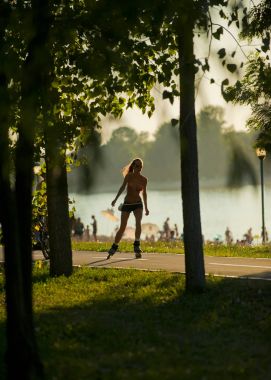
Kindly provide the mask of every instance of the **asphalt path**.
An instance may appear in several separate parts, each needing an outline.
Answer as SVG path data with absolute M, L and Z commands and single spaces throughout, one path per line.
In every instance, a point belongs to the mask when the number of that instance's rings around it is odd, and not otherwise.
M 108 254 L 104 252 L 82 251 L 73 251 L 73 264 L 76 265 L 93 267 L 114 268 L 129 268 L 152 271 L 158 271 L 162 270 L 172 272 L 185 273 L 184 255 L 179 254 L 159 253 L 143 253 L 142 258 L 140 259 L 136 259 L 133 253 L 117 253 L 108 260 L 106 259 Z M 206 274 L 210 274 L 218 276 L 247 278 L 256 279 L 262 279 L 271 281 L 271 259 L 261 258 L 251 258 L 206 256 L 204 257 L 205 265 L 205 270 Z M 42 258 L 41 254 L 38 255 Z
M 140 270 L 155 271 L 163 271 L 185 273 L 184 255 L 179 254 L 159 253 L 143 253 L 142 259 L 135 259 L 134 254 L 130 253 L 118 252 L 107 261 L 107 252 L 85 251 L 73 251 L 73 265 L 82 266 L 109 268 L 131 268 Z M 261 279 L 271 281 L 271 258 L 255 258 L 204 256 L 205 266 L 205 273 L 218 276 L 257 279 Z M 43 259 L 43 254 L 39 251 L 33 251 L 33 260 Z M 0 246 L 0 262 L 4 260 L 2 250 Z

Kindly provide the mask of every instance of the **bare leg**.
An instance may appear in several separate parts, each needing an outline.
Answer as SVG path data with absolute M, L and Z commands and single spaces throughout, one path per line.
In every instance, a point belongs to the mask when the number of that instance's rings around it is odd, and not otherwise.
M 108 259 L 115 254 L 118 248 L 118 244 L 121 239 L 126 227 L 128 219 L 130 214 L 129 212 L 124 212 L 124 210 L 121 214 L 121 223 L 119 229 L 116 234 L 114 242 L 108 252 L 108 254 L 107 259 Z
M 143 209 L 139 208 L 135 210 L 134 209 L 134 214 L 136 221 L 135 238 L 135 240 L 140 240 L 141 232 L 141 222 L 143 213 Z
M 127 222 L 130 215 L 130 214 L 131 213 L 122 211 L 121 214 L 121 223 L 119 229 L 116 234 L 114 243 L 117 245 L 121 239 L 125 230 L 126 226 L 127 226 Z

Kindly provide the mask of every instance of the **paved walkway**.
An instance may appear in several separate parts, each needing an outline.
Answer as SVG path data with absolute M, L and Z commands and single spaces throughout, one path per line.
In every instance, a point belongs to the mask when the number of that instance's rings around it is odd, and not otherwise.
M 144 253 L 142 259 L 135 259 L 133 253 L 117 253 L 107 261 L 106 259 L 107 253 L 103 252 L 83 251 L 73 251 L 73 265 L 86 265 L 92 267 L 134 268 L 135 269 L 156 271 L 159 270 L 163 270 L 173 272 L 185 273 L 184 256 L 179 254 Z M 205 268 L 206 274 L 231 277 L 237 277 L 257 279 L 262 279 L 271 281 L 271 259 L 259 258 L 238 258 L 205 256 Z
M 142 259 L 135 259 L 133 253 L 117 253 L 107 261 L 107 252 L 83 251 L 73 251 L 73 265 L 85 265 L 91 267 L 132 268 L 142 270 L 148 270 L 152 271 L 163 270 L 173 272 L 185 273 L 184 256 L 179 254 L 144 253 Z M 219 257 L 205 256 L 205 268 L 206 274 L 210 274 L 219 276 L 259 279 L 271 281 L 271 259 L 261 258 L 245 258 Z M 43 259 L 43 254 L 39 251 L 34 251 L 33 256 L 34 260 Z M 3 253 L 0 246 L 0 261 L 3 261 Z

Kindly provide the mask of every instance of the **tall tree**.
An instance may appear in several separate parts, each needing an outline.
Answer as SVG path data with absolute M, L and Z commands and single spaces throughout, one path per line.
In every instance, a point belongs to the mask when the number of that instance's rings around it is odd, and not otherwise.
M 46 164 L 47 196 L 51 259 L 50 271 L 52 275 L 72 274 L 71 245 L 69 237 L 68 196 L 66 166 L 65 161 L 66 157 L 65 152 L 70 143 L 74 148 L 73 141 L 99 126 L 100 115 L 110 113 L 116 116 L 120 115 L 126 103 L 121 94 L 126 91 L 134 92 L 130 98 L 130 103 L 138 103 L 141 108 L 146 109 L 148 105 L 152 105 L 152 99 L 149 94 L 147 76 L 143 85 L 138 74 L 145 70 L 134 64 L 133 79 L 130 83 L 123 74 L 127 69 L 119 58 L 120 53 L 129 63 L 133 61 L 131 46 L 120 45 L 120 33 L 118 21 L 125 26 L 125 18 L 118 6 L 112 26 L 107 19 L 116 8 L 109 3 L 92 1 L 86 4 L 82 2 L 76 5 L 72 2 L 67 2 L 64 6 L 52 5 L 49 10 L 52 27 L 50 38 L 45 46 L 49 63 L 43 80 L 42 117 L 44 136 L 43 143 L 45 148 Z M 67 28 L 63 31 L 63 21 L 66 21 Z
M 6 11 L 9 3 L 5 3 L 3 22 L 5 28 L 2 32 L 3 61 L 5 65 L 1 75 L 4 79 L 2 88 L 8 98 L 7 83 L 11 82 L 12 76 L 7 63 L 11 54 L 10 49 L 7 45 L 10 35 L 15 34 L 16 26 L 14 22 L 20 20 L 22 29 L 25 33 L 25 50 L 26 58 L 19 66 L 22 77 L 21 86 L 20 122 L 15 150 L 15 168 L 14 172 L 15 186 L 11 183 L 10 157 L 9 146 L 10 142 L 8 138 L 9 126 L 6 122 L 8 109 L 2 108 L 3 132 L 2 148 L 0 189 L 1 193 L 1 221 L 3 229 L 5 260 L 7 311 L 7 353 L 6 357 L 7 369 L 7 378 L 12 379 L 16 377 L 19 369 L 21 378 L 25 379 L 36 378 L 43 378 L 43 369 L 38 353 L 34 329 L 32 305 L 32 253 L 31 230 L 32 217 L 31 206 L 33 171 L 34 129 L 37 112 L 37 101 L 41 84 L 41 74 L 44 68 L 44 59 L 43 50 L 48 31 L 48 24 L 46 18 L 48 1 L 32 0 L 30 17 L 24 19 L 20 17 L 25 13 L 25 4 L 19 3 L 15 4 Z M 16 50 L 12 51 L 16 56 Z M 27 33 L 31 28 L 31 33 Z
M 179 123 L 180 127 L 181 163 L 181 176 L 183 207 L 184 233 L 185 260 L 186 272 L 186 286 L 187 290 L 192 291 L 202 290 L 205 285 L 205 275 L 203 253 L 199 195 L 198 168 L 197 133 L 195 111 L 195 80 L 194 57 L 193 31 L 195 24 L 195 19 L 193 19 L 193 12 L 191 17 L 187 14 L 183 15 L 179 14 L 177 34 L 179 62 L 180 94 L 180 119 Z
M 184 238 L 186 271 L 186 290 L 191 291 L 199 291 L 204 289 L 205 281 L 199 197 L 197 140 L 195 110 L 195 74 L 200 67 L 204 72 L 209 70 L 208 56 L 204 60 L 196 59 L 194 49 L 194 37 L 196 30 L 205 30 L 218 40 L 224 29 L 220 26 L 214 31 L 208 7 L 229 5 L 229 1 L 217 0 L 208 1 L 204 0 L 194 1 L 183 0 L 179 1 L 171 0 L 165 4 L 162 0 L 157 7 L 158 11 L 153 13 L 149 18 L 157 20 L 158 27 L 151 28 L 149 33 L 146 29 L 145 33 L 158 51 L 163 48 L 163 52 L 158 59 L 162 70 L 157 74 L 158 81 L 168 88 L 163 92 L 163 98 L 168 99 L 172 104 L 176 96 L 180 96 L 180 117 L 179 122 L 181 154 L 181 180 L 183 207 Z M 226 66 L 229 71 L 235 71 L 237 65 L 228 63 Z M 174 75 L 179 75 L 179 92 L 174 79 Z M 236 8 L 230 17 L 238 23 L 236 16 Z M 219 15 L 224 19 L 225 15 L 221 8 Z M 174 125 L 179 121 L 173 120 Z M 223 54 L 218 54 L 225 56 L 223 48 Z
M 134 4 L 126 4 L 120 1 L 120 8 L 114 6 L 114 20 L 118 20 L 117 27 L 113 29 L 107 26 L 112 17 L 111 10 L 106 1 L 99 2 L 98 15 L 103 18 L 99 29 L 100 35 L 105 38 L 98 43 L 105 41 L 106 53 L 101 48 L 100 60 L 110 65 L 109 75 L 119 73 L 118 89 L 122 85 L 122 89 L 131 90 L 132 94 L 128 99 L 127 106 L 138 105 L 143 111 L 147 110 L 145 104 L 150 102 L 150 90 L 157 80 L 167 88 L 162 96 L 173 102 L 175 96 L 180 96 L 180 129 L 182 196 L 183 202 L 184 235 L 186 262 L 187 291 L 202 290 L 205 285 L 204 267 L 199 198 L 197 144 L 195 109 L 195 75 L 197 63 L 194 53 L 194 33 L 196 28 L 203 29 L 208 29 L 208 6 L 226 4 L 223 0 L 203 1 L 174 0 L 167 2 L 150 0 L 146 2 L 139 1 Z M 204 63 L 199 62 L 203 70 L 208 70 L 208 59 Z M 179 74 L 179 92 L 173 76 Z M 122 31 L 126 28 L 129 32 L 124 37 Z M 134 93 L 142 92 L 136 100 Z M 89 70 L 93 76 L 93 66 Z M 215 35 L 219 36 L 221 32 L 219 30 Z M 125 88 L 123 84 L 128 84 Z

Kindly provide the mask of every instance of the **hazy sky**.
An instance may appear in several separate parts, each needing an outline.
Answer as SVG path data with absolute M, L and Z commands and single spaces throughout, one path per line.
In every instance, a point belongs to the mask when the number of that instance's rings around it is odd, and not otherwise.
M 237 78 L 236 74 L 232 75 L 226 69 L 222 67 L 218 59 L 217 51 L 224 46 L 228 54 L 227 59 L 227 63 L 238 63 L 245 62 L 251 48 L 245 41 L 237 42 L 238 38 L 238 31 L 232 27 L 228 33 L 225 29 L 220 42 L 212 38 L 211 49 L 211 53 L 209 60 L 211 71 L 205 73 L 201 80 L 196 81 L 197 90 L 196 101 L 196 113 L 198 113 L 202 107 L 209 105 L 218 106 L 222 106 L 225 111 L 225 121 L 228 126 L 232 126 L 237 130 L 246 130 L 245 125 L 250 113 L 249 107 L 233 105 L 232 103 L 226 103 L 221 95 L 220 84 L 227 76 L 232 84 Z M 179 110 L 179 100 L 176 98 L 173 105 L 169 104 L 169 100 L 162 100 L 162 94 L 163 90 L 157 85 L 153 91 L 153 95 L 156 100 L 156 109 L 151 119 L 146 115 L 142 115 L 141 110 L 135 109 L 126 111 L 121 119 L 117 120 L 111 120 L 105 119 L 102 124 L 103 127 L 102 132 L 105 142 L 109 138 L 113 129 L 123 126 L 129 126 L 139 131 L 145 131 L 153 134 L 158 127 L 165 122 L 169 122 L 173 118 L 178 118 Z M 208 56 L 209 48 L 209 42 L 207 39 L 194 37 L 196 58 L 203 59 Z M 215 78 L 215 83 L 210 84 L 210 78 Z M 213 23 L 216 19 L 216 15 L 213 13 Z M 234 58 L 231 58 L 231 52 L 235 52 Z M 237 74 L 242 77 L 242 70 Z M 214 26 L 214 31 L 219 26 Z M 240 48 L 239 43 L 243 46 Z
M 138 132 L 145 131 L 153 134 L 158 127 L 165 122 L 169 122 L 173 118 L 178 118 L 179 102 L 177 98 L 172 106 L 168 100 L 162 100 L 159 92 L 156 101 L 156 109 L 152 117 L 150 119 L 147 115 L 143 115 L 139 109 L 134 109 L 126 111 L 121 119 L 117 120 L 104 120 L 103 125 L 103 131 L 104 139 L 107 140 L 114 129 L 122 126 L 128 126 L 133 128 Z M 225 111 L 225 120 L 227 125 L 232 126 L 237 130 L 245 130 L 245 123 L 250 114 L 250 108 L 243 106 L 237 106 L 230 103 L 226 103 L 223 99 L 220 93 L 220 88 L 214 84 L 210 85 L 208 81 L 203 79 L 201 85 L 201 92 L 198 96 L 196 102 L 196 112 L 198 113 L 202 107 L 209 105 L 222 106 Z
M 173 117 L 178 119 L 179 109 L 179 100 L 176 98 L 173 105 L 170 104 L 168 100 L 163 100 L 161 93 L 163 91 L 157 88 L 153 90 L 153 94 L 155 97 L 156 108 L 152 117 L 150 119 L 147 115 L 143 115 L 141 111 L 137 108 L 126 110 L 121 119 L 115 120 L 104 119 L 103 124 L 102 133 L 105 141 L 109 139 L 113 129 L 123 126 L 128 126 L 133 128 L 138 132 L 145 131 L 153 134 L 159 126 L 165 122 L 169 122 Z M 200 112 L 200 109 L 207 105 L 222 106 L 225 111 L 225 121 L 228 126 L 232 126 L 237 130 L 246 130 L 245 126 L 246 121 L 250 114 L 250 108 L 245 106 L 239 106 L 225 102 L 221 94 L 220 86 L 216 84 L 211 84 L 208 78 L 202 78 L 196 100 L 196 113 Z M 224 72 L 224 76 L 220 73 L 221 81 L 224 79 L 226 74 Z M 219 77 L 219 71 L 215 74 Z

